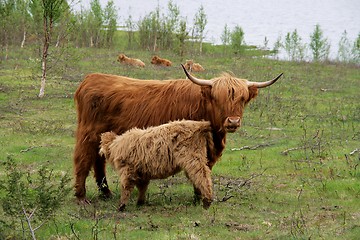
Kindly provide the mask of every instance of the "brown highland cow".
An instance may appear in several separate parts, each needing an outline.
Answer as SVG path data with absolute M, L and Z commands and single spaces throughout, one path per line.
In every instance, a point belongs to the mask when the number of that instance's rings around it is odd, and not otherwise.
M 119 54 L 117 61 L 123 64 L 124 64 L 137 67 L 145 67 L 145 63 L 139 59 L 131 58 L 130 58 L 123 54 Z
M 225 74 L 211 80 L 199 79 L 191 75 L 184 69 L 187 79 L 157 80 L 143 80 L 120 76 L 96 73 L 87 75 L 78 88 L 74 97 L 77 110 L 77 121 L 76 142 L 74 154 L 75 195 L 80 203 L 90 203 L 86 196 L 86 180 L 92 168 L 97 185 L 103 196 L 107 198 L 112 195 L 107 183 L 104 158 L 99 155 L 100 134 L 111 130 L 119 135 L 134 127 L 143 128 L 160 125 L 172 121 L 181 119 L 210 121 L 214 134 L 214 142 L 218 149 L 224 148 L 227 132 L 235 132 L 240 126 L 245 107 L 258 93 L 258 89 L 270 86 L 278 80 L 281 75 L 269 81 L 263 82 L 254 82 L 238 78 L 229 74 Z
M 205 71 L 205 69 L 198 63 L 194 63 L 193 60 L 186 60 L 186 63 L 184 65 L 185 69 L 189 71 L 190 72 L 198 72 Z
M 155 55 L 155 56 L 152 57 L 151 63 L 155 65 L 166 66 L 171 66 L 172 64 L 173 63 L 169 60 L 161 58 Z

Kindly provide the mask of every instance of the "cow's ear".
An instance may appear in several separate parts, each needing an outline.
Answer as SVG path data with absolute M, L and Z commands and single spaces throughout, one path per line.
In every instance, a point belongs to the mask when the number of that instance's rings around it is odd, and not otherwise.
M 248 88 L 249 92 L 249 97 L 248 102 L 253 99 L 258 95 L 258 88 L 254 86 L 251 86 Z
M 201 91 L 202 97 L 207 98 L 205 99 L 210 99 L 212 98 L 211 93 L 211 86 L 201 86 Z

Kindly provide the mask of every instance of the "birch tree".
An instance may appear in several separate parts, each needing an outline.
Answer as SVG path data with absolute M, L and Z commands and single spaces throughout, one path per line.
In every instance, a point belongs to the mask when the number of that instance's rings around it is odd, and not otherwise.
M 204 7 L 201 5 L 198 11 L 195 15 L 194 20 L 194 24 L 193 35 L 199 42 L 199 50 L 201 54 L 202 52 L 202 48 L 203 40 L 205 36 L 205 28 L 207 24 L 207 16 L 205 12 Z
M 60 10 L 63 4 L 66 3 L 66 0 L 32 0 L 33 2 L 37 1 L 41 1 L 42 5 L 41 4 L 43 16 L 43 44 L 42 57 L 41 64 L 42 68 L 41 85 L 39 94 L 39 98 L 43 97 L 45 93 L 45 89 L 47 73 L 47 67 L 48 53 L 51 40 L 51 36 L 55 21 L 59 19 L 61 15 L 61 11 Z

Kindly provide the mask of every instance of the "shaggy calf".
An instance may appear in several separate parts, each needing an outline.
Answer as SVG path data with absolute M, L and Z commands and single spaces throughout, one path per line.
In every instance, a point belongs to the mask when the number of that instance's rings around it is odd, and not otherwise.
M 167 66 L 171 66 L 172 64 L 173 63 L 169 60 L 161 58 L 156 55 L 152 57 L 151 64 L 158 65 Z
M 123 54 L 119 54 L 117 61 L 121 63 L 133 66 L 140 67 L 145 67 L 145 66 L 144 62 L 143 62 L 139 59 L 130 58 Z
M 118 172 L 120 179 L 122 192 L 119 207 L 119 211 L 123 211 L 135 186 L 139 189 L 137 205 L 142 205 L 145 201 L 146 191 L 151 179 L 163 179 L 173 175 L 183 170 L 194 186 L 195 192 L 198 196 L 202 198 L 204 209 L 208 209 L 212 201 L 212 190 L 211 169 L 221 154 L 222 150 L 216 149 L 213 137 L 213 131 L 208 121 L 199 121 L 184 120 L 171 122 L 162 125 L 145 129 L 134 128 L 121 135 L 117 135 L 112 132 L 108 132 L 101 134 L 100 155 L 105 156 L 106 160 L 113 165 Z
M 198 63 L 194 63 L 193 60 L 186 60 L 186 63 L 184 65 L 185 69 L 191 72 L 200 72 L 206 70 Z

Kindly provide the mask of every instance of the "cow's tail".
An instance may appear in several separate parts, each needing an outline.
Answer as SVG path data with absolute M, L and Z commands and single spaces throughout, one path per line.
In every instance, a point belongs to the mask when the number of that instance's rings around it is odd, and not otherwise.
M 100 148 L 99 152 L 100 156 L 105 156 L 106 159 L 108 159 L 110 154 L 110 146 L 113 141 L 117 136 L 114 132 L 104 132 L 106 133 L 102 133 L 101 136 Z

